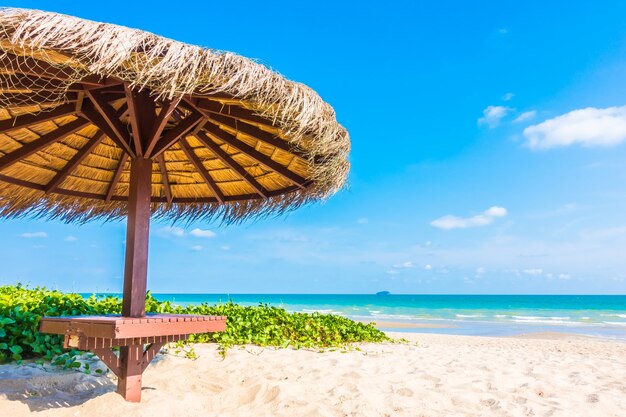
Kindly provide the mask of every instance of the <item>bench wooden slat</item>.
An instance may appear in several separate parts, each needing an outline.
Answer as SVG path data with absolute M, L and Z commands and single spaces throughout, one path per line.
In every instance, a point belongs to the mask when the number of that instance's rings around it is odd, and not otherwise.
M 138 337 L 161 336 L 224 331 L 226 326 L 226 318 L 222 316 L 174 315 L 159 314 L 140 318 L 126 318 L 118 316 L 81 316 L 45 317 L 41 319 L 40 332 L 47 333 L 73 335 L 83 335 L 87 337 L 93 337 L 113 339 L 122 339 Z

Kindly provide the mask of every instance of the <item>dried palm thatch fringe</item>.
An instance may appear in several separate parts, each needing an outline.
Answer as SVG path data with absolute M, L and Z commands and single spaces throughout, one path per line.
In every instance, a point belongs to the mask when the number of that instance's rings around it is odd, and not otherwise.
M 157 218 L 212 218 L 235 222 L 249 217 L 280 213 L 315 200 L 324 199 L 344 186 L 349 168 L 347 159 L 350 147 L 348 131 L 336 122 L 335 111 L 307 86 L 288 80 L 262 65 L 232 53 L 212 50 L 167 39 L 142 31 L 41 11 L 6 8 L 0 10 L 0 57 L 7 53 L 20 56 L 31 56 L 66 74 L 65 80 L 40 96 L 30 95 L 27 102 L 17 94 L 0 94 L 0 111 L 9 109 L 13 114 L 28 105 L 41 112 L 43 103 L 61 103 L 65 101 L 69 87 L 89 75 L 118 78 L 136 89 L 148 89 L 155 99 L 175 99 L 187 94 L 209 94 L 224 93 L 235 98 L 240 105 L 273 122 L 290 145 L 300 150 L 308 166 L 306 178 L 311 185 L 284 195 L 261 199 L 215 203 L 153 203 L 153 213 Z M 80 222 L 95 218 L 112 220 L 126 215 L 126 203 L 121 201 L 107 202 L 44 192 L 0 181 L 0 216 L 45 216 Z M 0 78 L 5 83 L 12 83 L 10 68 Z

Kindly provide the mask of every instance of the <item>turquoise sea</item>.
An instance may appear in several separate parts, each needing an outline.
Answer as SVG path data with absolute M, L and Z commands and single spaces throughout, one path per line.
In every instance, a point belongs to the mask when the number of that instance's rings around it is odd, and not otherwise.
M 383 322 L 382 330 L 394 330 L 473 335 L 502 336 L 533 332 L 556 331 L 602 337 L 626 341 L 626 295 L 387 295 L 242 294 L 154 294 L 157 299 L 171 301 L 178 304 L 221 303 L 231 300 L 242 305 L 254 305 L 266 303 L 282 307 L 290 311 L 331 313 L 346 316 L 357 320 Z M 413 323 L 426 323 L 444 327 L 422 328 L 400 327 Z
M 373 321 L 381 323 L 380 328 L 387 331 L 420 332 L 493 336 L 505 336 L 536 332 L 564 332 L 612 339 L 626 342 L 626 295 L 403 295 L 287 294 L 183 294 L 162 293 L 153 295 L 160 301 L 168 301 L 182 305 L 206 303 L 213 304 L 231 301 L 244 305 L 256 305 L 266 303 L 284 308 L 293 312 L 317 312 L 335 314 L 366 322 Z M 427 328 L 409 327 L 414 324 L 428 324 L 434 326 Z

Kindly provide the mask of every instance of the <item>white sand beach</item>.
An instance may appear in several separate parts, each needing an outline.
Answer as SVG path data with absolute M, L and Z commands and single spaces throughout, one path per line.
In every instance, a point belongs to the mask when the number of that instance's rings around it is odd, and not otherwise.
M 72 371 L 44 370 L 34 365 L 0 365 L 0 415 L 17 417 L 33 414 L 44 416 L 353 416 L 582 416 L 623 417 L 626 413 L 626 343 L 609 342 L 557 334 L 532 334 L 517 338 L 497 338 L 395 333 L 392 337 L 404 337 L 412 341 L 408 344 L 362 344 L 358 350 L 323 352 L 252 347 L 231 349 L 225 359 L 220 358 L 215 345 L 196 345 L 195 350 L 201 356 L 195 361 L 166 354 L 150 365 L 144 375 L 143 399 L 140 404 L 127 403 L 116 392 L 113 378 L 87 375 Z

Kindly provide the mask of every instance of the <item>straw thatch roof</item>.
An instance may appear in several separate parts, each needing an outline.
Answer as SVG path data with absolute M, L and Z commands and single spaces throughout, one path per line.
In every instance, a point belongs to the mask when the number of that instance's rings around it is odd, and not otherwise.
M 307 86 L 289 80 L 261 65 L 238 55 L 180 43 L 142 31 L 46 12 L 16 9 L 0 9 L 0 216 L 41 215 L 75 221 L 124 217 L 129 186 L 129 161 L 136 155 L 153 159 L 152 190 L 152 215 L 169 218 L 205 217 L 236 221 L 249 216 L 276 213 L 328 196 L 343 186 L 348 170 L 349 135 L 337 122 L 333 109 Z

